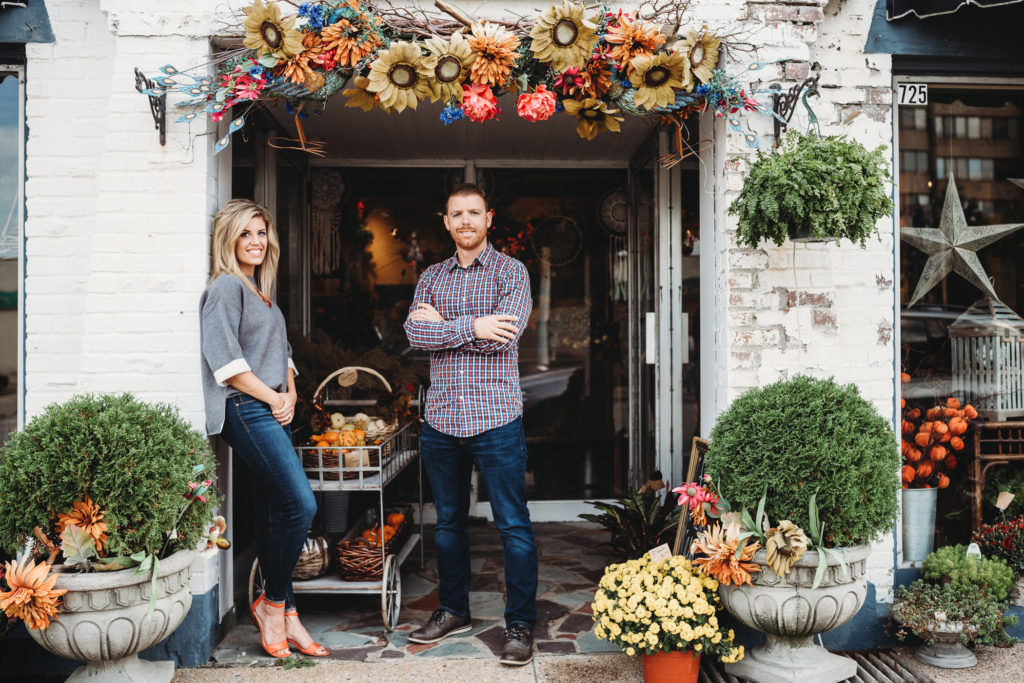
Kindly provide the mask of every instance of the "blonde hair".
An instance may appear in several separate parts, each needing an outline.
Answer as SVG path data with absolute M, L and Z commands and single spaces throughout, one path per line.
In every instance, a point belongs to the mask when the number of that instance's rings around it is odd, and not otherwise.
M 256 289 L 244 274 L 238 262 L 236 254 L 236 244 L 247 224 L 255 217 L 261 217 L 266 226 L 268 242 L 267 251 L 262 265 L 255 267 L 255 277 L 259 290 L 269 297 L 275 282 L 280 253 L 279 243 L 274 224 L 269 212 L 264 206 L 247 199 L 232 199 L 214 216 L 210 283 L 222 274 L 234 274 L 248 287 L 256 293 Z

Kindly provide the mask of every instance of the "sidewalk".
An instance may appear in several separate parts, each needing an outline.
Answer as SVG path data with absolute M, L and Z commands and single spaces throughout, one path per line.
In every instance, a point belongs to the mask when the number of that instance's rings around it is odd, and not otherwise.
M 606 550 L 599 545 L 607 539 L 607 532 L 595 524 L 581 523 L 535 523 L 539 551 L 538 622 L 534 635 L 537 655 L 533 664 L 519 668 L 501 666 L 497 660 L 503 642 L 504 579 L 500 538 L 492 523 L 470 526 L 470 539 L 472 571 L 471 600 L 474 628 L 471 632 L 429 645 L 410 643 L 407 635 L 427 620 L 438 603 L 432 529 L 426 531 L 427 565 L 420 569 L 415 551 L 403 566 L 401 619 L 397 630 L 389 633 L 382 626 L 380 596 L 344 595 L 297 595 L 302 619 L 316 641 L 332 649 L 331 656 L 310 667 L 287 669 L 261 651 L 257 631 L 250 623 L 237 625 L 214 651 L 210 667 L 179 671 L 174 681 L 299 680 L 335 680 L 342 681 L 410 679 L 418 681 L 639 681 L 643 679 L 641 660 L 624 656 L 617 646 L 594 637 L 590 605 L 606 562 Z

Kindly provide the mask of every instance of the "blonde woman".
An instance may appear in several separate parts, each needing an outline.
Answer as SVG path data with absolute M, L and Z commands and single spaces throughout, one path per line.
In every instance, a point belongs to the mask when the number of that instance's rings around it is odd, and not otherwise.
M 314 642 L 298 618 L 292 586 L 291 576 L 316 509 L 314 495 L 291 444 L 290 427 L 296 403 L 295 373 L 283 315 L 268 295 L 275 280 L 280 248 L 269 212 L 257 203 L 242 198 L 229 201 L 214 218 L 211 279 L 200 301 L 203 384 L 208 434 L 220 434 L 251 470 L 255 483 L 257 553 L 264 580 L 264 592 L 252 605 L 252 617 L 260 632 L 262 648 L 273 657 L 289 657 L 291 646 L 307 655 L 323 657 L 329 650 Z

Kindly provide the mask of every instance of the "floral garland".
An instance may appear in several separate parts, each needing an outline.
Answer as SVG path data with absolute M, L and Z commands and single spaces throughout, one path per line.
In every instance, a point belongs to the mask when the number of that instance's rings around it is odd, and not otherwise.
M 590 141 L 602 132 L 619 132 L 625 114 L 678 120 L 710 110 L 720 117 L 743 111 L 768 112 L 717 64 L 727 45 L 706 26 L 666 35 L 653 19 L 665 17 L 604 9 L 589 15 L 583 4 L 565 0 L 541 13 L 532 23 L 475 22 L 446 9 L 464 24 L 446 36 L 437 35 L 435 24 L 402 33 L 392 28 L 382 13 L 366 0 L 324 0 L 299 4 L 297 14 L 284 17 L 279 3 L 256 0 L 244 10 L 244 47 L 221 64 L 215 79 L 187 76 L 168 64 L 145 94 L 160 95 L 172 89 L 193 97 L 180 105 L 194 109 L 177 120 L 189 122 L 204 112 L 219 121 L 233 107 L 263 99 L 284 98 L 296 115 L 305 116 L 296 100 L 325 100 L 343 87 L 347 106 L 398 114 L 427 100 L 443 104 L 439 120 L 447 126 L 463 119 L 481 123 L 499 116 L 498 95 L 517 92 L 516 114 L 530 122 L 544 121 L 560 111 L 577 118 L 577 134 Z M 226 137 L 218 142 L 216 152 L 228 144 Z M 231 133 L 242 126 L 236 117 Z

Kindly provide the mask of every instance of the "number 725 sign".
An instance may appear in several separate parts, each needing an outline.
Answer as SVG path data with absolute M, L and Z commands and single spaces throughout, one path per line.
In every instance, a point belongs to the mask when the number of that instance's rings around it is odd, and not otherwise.
M 905 106 L 924 105 L 928 105 L 928 85 L 925 83 L 897 83 L 897 104 Z

